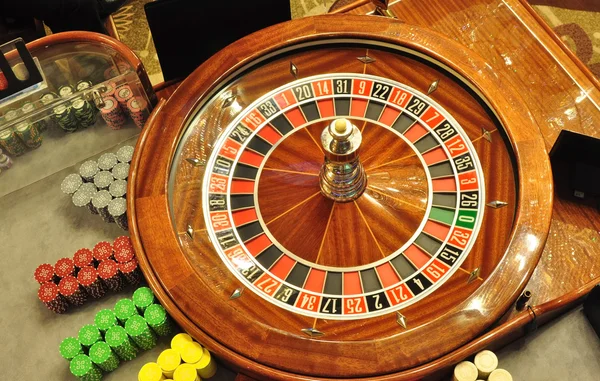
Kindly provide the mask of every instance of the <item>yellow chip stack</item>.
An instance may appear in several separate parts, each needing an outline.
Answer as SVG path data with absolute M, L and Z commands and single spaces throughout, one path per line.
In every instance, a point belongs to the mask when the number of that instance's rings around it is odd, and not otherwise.
M 191 364 L 183 363 L 177 367 L 174 373 L 173 380 L 176 381 L 201 381 L 196 370 Z
M 200 344 L 192 339 L 189 335 L 182 333 L 177 335 L 171 340 L 171 349 L 178 351 L 181 356 L 182 361 L 182 365 L 190 365 L 196 372 L 199 378 L 204 379 L 210 378 L 214 376 L 217 370 L 216 363 L 212 359 L 209 351 Z M 186 366 L 182 372 L 188 372 L 190 368 Z M 174 376 L 174 381 L 182 381 L 185 379 L 179 380 Z M 184 373 L 180 373 L 182 378 Z M 178 374 L 176 369 L 176 374 Z

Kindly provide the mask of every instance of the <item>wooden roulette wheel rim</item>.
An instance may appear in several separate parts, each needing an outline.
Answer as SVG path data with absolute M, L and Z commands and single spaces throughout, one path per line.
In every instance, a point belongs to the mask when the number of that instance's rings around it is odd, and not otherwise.
M 326 15 L 296 20 L 276 25 L 239 40 L 218 53 L 190 75 L 167 102 L 159 104 L 144 129 L 138 142 L 133 160 L 128 193 L 129 223 L 132 239 L 144 274 L 159 299 L 178 323 L 224 361 L 255 376 L 280 379 L 333 378 L 384 378 L 409 379 L 415 375 L 410 371 L 435 360 L 470 341 L 499 319 L 518 297 L 537 263 L 549 229 L 552 206 L 552 180 L 547 153 L 537 127 L 515 91 L 509 87 L 478 58 L 464 48 L 432 32 L 383 18 L 341 15 Z M 514 160 L 515 188 L 511 228 L 506 231 L 508 245 L 496 248 L 495 261 L 477 287 L 454 300 L 451 293 L 443 294 L 443 298 L 428 297 L 413 305 L 427 308 L 407 307 L 416 317 L 404 328 L 396 322 L 396 310 L 390 309 L 385 316 L 376 315 L 369 319 L 328 321 L 318 314 L 295 314 L 272 304 L 248 289 L 241 298 L 230 299 L 230 295 L 244 286 L 206 245 L 202 251 L 193 245 L 200 235 L 174 220 L 169 193 L 174 185 L 170 182 L 171 170 L 183 161 L 175 157 L 191 118 L 217 92 L 240 75 L 255 61 L 269 62 L 273 55 L 307 46 L 345 43 L 372 44 L 374 54 L 384 49 L 409 51 L 412 58 L 435 63 L 436 68 L 465 82 L 468 91 L 483 100 L 504 128 Z M 318 328 L 317 319 L 324 328 L 325 335 L 318 337 L 300 329 Z M 438 315 L 431 300 L 447 306 Z M 468 273 L 448 279 L 471 278 Z M 426 311 L 433 308 L 433 316 Z

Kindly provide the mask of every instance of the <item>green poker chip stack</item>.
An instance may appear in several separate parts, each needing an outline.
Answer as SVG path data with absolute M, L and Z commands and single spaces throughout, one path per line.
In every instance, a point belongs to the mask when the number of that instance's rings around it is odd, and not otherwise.
M 102 370 L 107 372 L 111 372 L 118 368 L 120 361 L 116 354 L 112 351 L 110 347 L 105 341 L 101 341 L 96 343 L 90 348 L 89 352 L 89 356 L 93 363 L 97 365 Z
M 165 309 L 159 304 L 153 304 L 145 309 L 144 317 L 147 323 L 154 332 L 159 336 L 167 336 L 173 332 L 173 325 Z
M 71 108 L 64 105 L 59 105 L 53 108 L 53 117 L 56 122 L 63 131 L 68 132 L 73 132 L 77 130 L 79 126 L 78 122 Z
M 133 343 L 124 328 L 120 326 L 114 326 L 109 328 L 105 335 L 105 341 L 119 358 L 124 361 L 133 360 L 137 355 L 137 347 Z
M 115 305 L 114 308 L 114 313 L 119 322 L 123 325 L 125 324 L 127 320 L 133 316 L 138 314 L 134 302 L 130 299 L 120 299 Z
M 85 381 L 97 381 L 101 380 L 103 376 L 101 371 L 91 360 L 87 355 L 83 354 L 79 354 L 70 361 L 70 370 L 72 374 L 80 380 Z
M 88 324 L 81 327 L 78 333 L 78 337 L 79 341 L 84 347 L 88 348 L 97 342 L 102 340 L 100 332 L 96 326 L 92 324 Z
M 144 313 L 147 307 L 153 304 L 155 299 L 152 290 L 148 287 L 139 287 L 133 294 L 132 299 L 136 307 L 140 313 Z
M 125 325 L 125 329 L 127 333 L 139 348 L 143 350 L 149 350 L 153 348 L 157 344 L 157 340 L 156 336 L 149 327 L 146 322 L 144 318 L 138 315 L 135 315 L 128 319 Z
M 118 324 L 115 314 L 112 310 L 108 309 L 103 309 L 98 312 L 95 316 L 94 323 L 97 328 L 98 328 L 100 332 L 104 333 L 110 328 Z
M 95 124 L 97 115 L 94 108 L 87 101 L 82 98 L 77 98 L 71 102 L 71 106 L 74 114 L 79 123 L 82 128 L 86 128 L 91 126 Z
M 81 345 L 78 339 L 74 337 L 66 337 L 61 343 L 59 347 L 59 351 L 62 357 L 67 360 L 71 360 L 78 355 L 84 353 Z

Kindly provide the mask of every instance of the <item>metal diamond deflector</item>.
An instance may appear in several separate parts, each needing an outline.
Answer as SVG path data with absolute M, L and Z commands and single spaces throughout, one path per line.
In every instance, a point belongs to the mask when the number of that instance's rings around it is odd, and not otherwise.
M 498 209 L 507 206 L 508 204 L 507 202 L 496 200 L 493 201 L 486 204 L 486 205 L 495 209 Z
M 471 272 L 468 280 L 467 283 L 470 283 L 479 277 L 480 272 L 480 268 L 476 268 Z
M 357 57 L 357 59 L 361 62 L 365 64 L 369 64 L 377 61 L 375 59 L 368 56 L 363 56 L 361 57 Z
M 427 94 L 431 94 L 432 93 L 438 88 L 439 80 L 440 79 L 438 79 L 431 83 L 431 84 L 428 90 Z
M 482 127 L 483 136 L 488 142 L 492 142 L 492 138 L 491 133 L 487 130 L 483 128 Z
M 309 336 L 312 337 L 319 337 L 324 335 L 324 333 L 315 329 L 316 328 L 306 328 L 301 330 L 303 332 Z
M 298 68 L 292 63 L 294 62 L 290 62 L 290 72 L 297 80 L 298 76 Z
M 194 231 L 191 225 L 188 225 L 186 231 L 187 235 L 191 238 L 193 239 L 193 235 Z
M 405 329 L 407 329 L 407 322 L 406 317 L 399 312 L 396 312 L 397 316 L 396 319 L 397 323 Z
M 205 163 L 201 160 L 197 158 L 188 158 L 185 160 L 194 166 L 203 166 L 204 164 Z
M 231 295 L 229 299 L 231 300 L 239 298 L 242 295 L 244 288 L 237 288 Z

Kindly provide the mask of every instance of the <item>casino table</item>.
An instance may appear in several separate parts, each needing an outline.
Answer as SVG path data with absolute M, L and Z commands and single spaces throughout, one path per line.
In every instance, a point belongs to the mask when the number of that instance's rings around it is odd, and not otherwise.
M 557 195 L 569 180 L 553 169 L 549 153 L 562 130 L 597 138 L 600 118 L 598 82 L 535 15 L 527 4 L 516 0 L 356 2 L 333 5 L 331 14 L 299 19 L 272 26 L 236 41 L 205 62 L 155 107 L 137 143 L 128 186 L 129 227 L 144 276 L 173 319 L 224 362 L 242 374 L 259 379 L 440 379 L 457 362 L 483 349 L 496 349 L 581 302 L 598 280 L 598 214 L 595 204 Z

